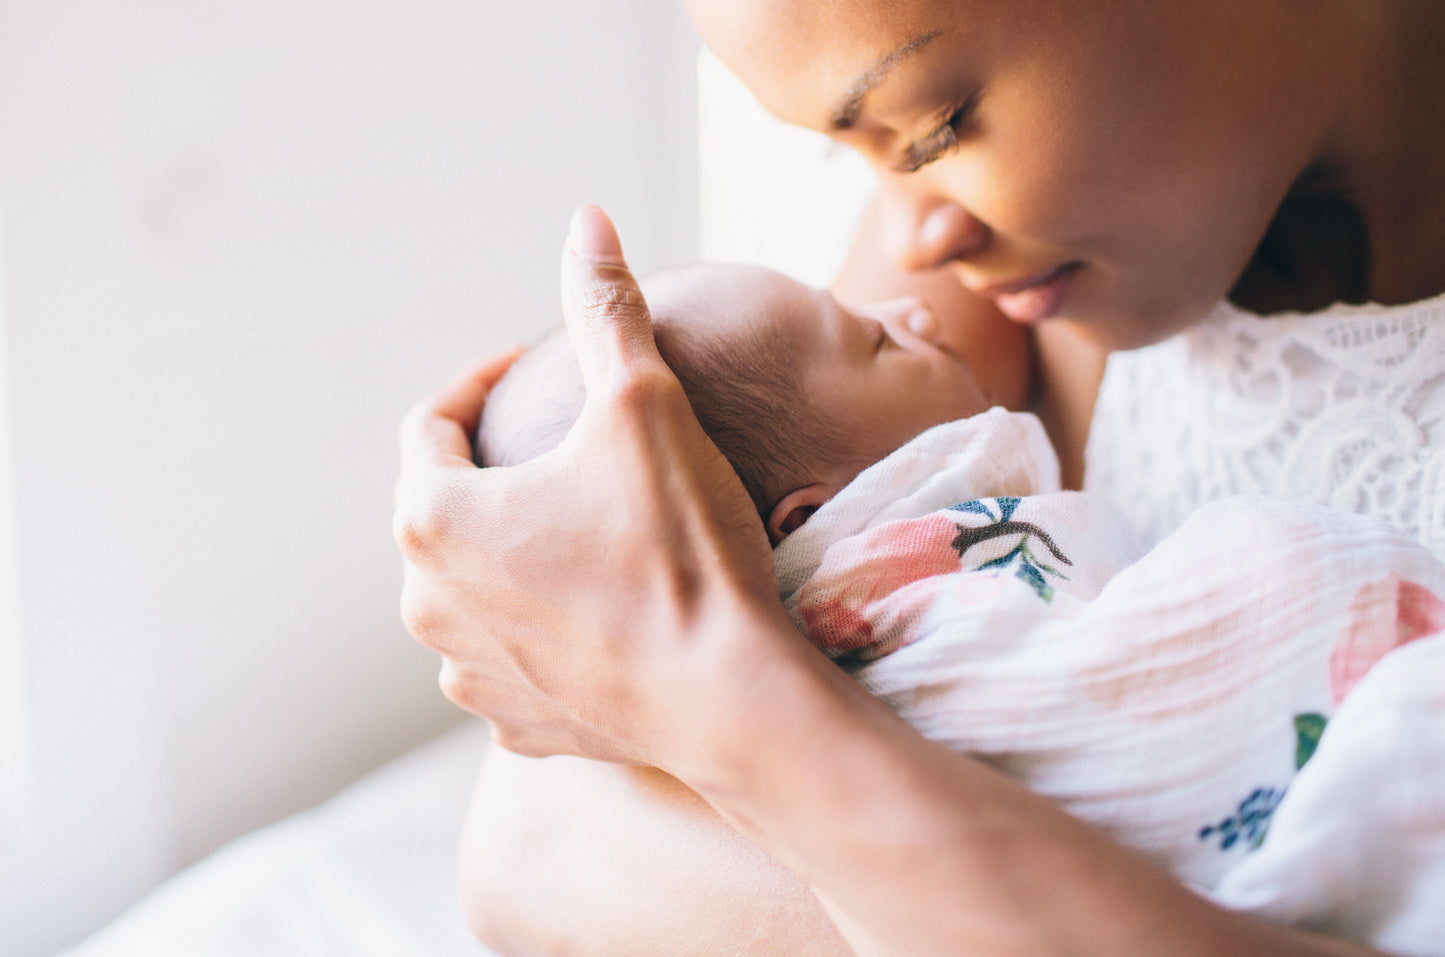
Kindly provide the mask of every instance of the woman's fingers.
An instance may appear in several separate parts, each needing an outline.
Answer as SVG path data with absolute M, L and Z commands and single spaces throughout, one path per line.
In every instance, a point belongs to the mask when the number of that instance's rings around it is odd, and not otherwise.
M 484 358 L 462 372 L 431 395 L 423 404 L 439 415 L 456 420 L 474 429 L 486 397 L 523 351 L 523 347 L 517 346 Z
M 582 206 L 574 213 L 562 263 L 563 310 L 570 338 L 589 394 L 597 394 L 607 383 L 620 384 L 613 376 L 625 369 L 636 370 L 640 364 L 662 364 L 653 339 L 650 314 L 639 286 L 626 264 L 616 230 L 604 212 L 596 206 Z
M 464 371 L 415 406 L 404 419 L 399 433 L 403 470 L 428 466 L 472 464 L 471 438 L 474 433 L 488 394 L 524 350 L 518 347 L 487 357 Z
M 521 353 L 518 348 L 488 357 L 462 373 L 411 409 L 399 429 L 402 468 L 394 492 L 393 535 L 405 558 L 411 563 L 433 564 L 445 552 L 448 533 L 471 534 L 478 522 L 476 510 L 483 473 L 474 466 L 471 440 L 488 393 Z

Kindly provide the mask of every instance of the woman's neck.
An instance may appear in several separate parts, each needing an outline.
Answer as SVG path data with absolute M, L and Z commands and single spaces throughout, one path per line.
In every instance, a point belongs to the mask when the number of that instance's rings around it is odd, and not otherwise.
M 1360 187 L 1373 253 L 1370 276 L 1372 300 L 1388 303 L 1410 302 L 1445 292 L 1445 24 L 1438 1 L 1402 0 L 1394 26 L 1394 57 L 1380 66 L 1384 94 L 1375 104 L 1380 142 L 1360 158 L 1369 178 Z
M 1337 301 L 1403 304 L 1445 292 L 1445 23 L 1440 20 L 1438 0 L 1354 0 L 1329 7 L 1340 16 L 1323 48 L 1314 51 L 1312 86 L 1319 96 L 1334 90 L 1340 105 L 1311 165 L 1303 172 L 1283 201 L 1258 250 L 1229 298 L 1254 312 L 1314 311 Z

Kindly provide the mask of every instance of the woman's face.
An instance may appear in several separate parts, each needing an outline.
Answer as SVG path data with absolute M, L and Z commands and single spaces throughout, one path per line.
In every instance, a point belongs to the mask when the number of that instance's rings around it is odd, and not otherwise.
M 1026 324 L 1056 318 L 1073 321 L 1104 346 L 1127 347 L 1158 340 L 1196 320 L 1228 292 L 1248 261 L 1290 184 L 1318 151 L 1323 99 L 1292 86 L 1288 49 L 1301 28 L 1268 14 L 1268 2 L 1118 0 L 688 0 L 703 38 L 773 113 L 788 121 L 825 132 L 862 152 L 879 173 L 885 209 L 885 242 L 901 265 L 915 270 L 948 264 L 968 288 L 994 301 L 1005 314 Z

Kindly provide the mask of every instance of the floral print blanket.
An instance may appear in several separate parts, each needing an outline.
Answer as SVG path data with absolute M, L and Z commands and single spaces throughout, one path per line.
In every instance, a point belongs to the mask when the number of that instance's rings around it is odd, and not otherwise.
M 813 641 L 928 737 L 980 757 L 1229 905 L 1409 953 L 1445 953 L 1445 566 L 1410 537 L 1378 522 L 1289 501 L 1236 498 L 1207 505 L 1148 553 L 1135 544 L 1123 515 L 1097 498 L 1059 490 L 1057 463 L 1036 418 L 999 410 L 935 428 L 866 471 L 782 543 L 774 553 L 781 592 L 792 618 Z

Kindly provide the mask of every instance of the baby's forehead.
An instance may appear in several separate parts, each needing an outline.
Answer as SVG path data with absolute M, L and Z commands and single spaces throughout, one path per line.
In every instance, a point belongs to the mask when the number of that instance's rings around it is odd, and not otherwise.
M 738 340 L 765 341 L 780 345 L 796 342 L 800 335 L 823 321 L 825 295 L 784 275 L 762 267 L 748 265 L 703 263 L 663 270 L 648 277 L 641 285 L 656 323 L 717 340 Z

